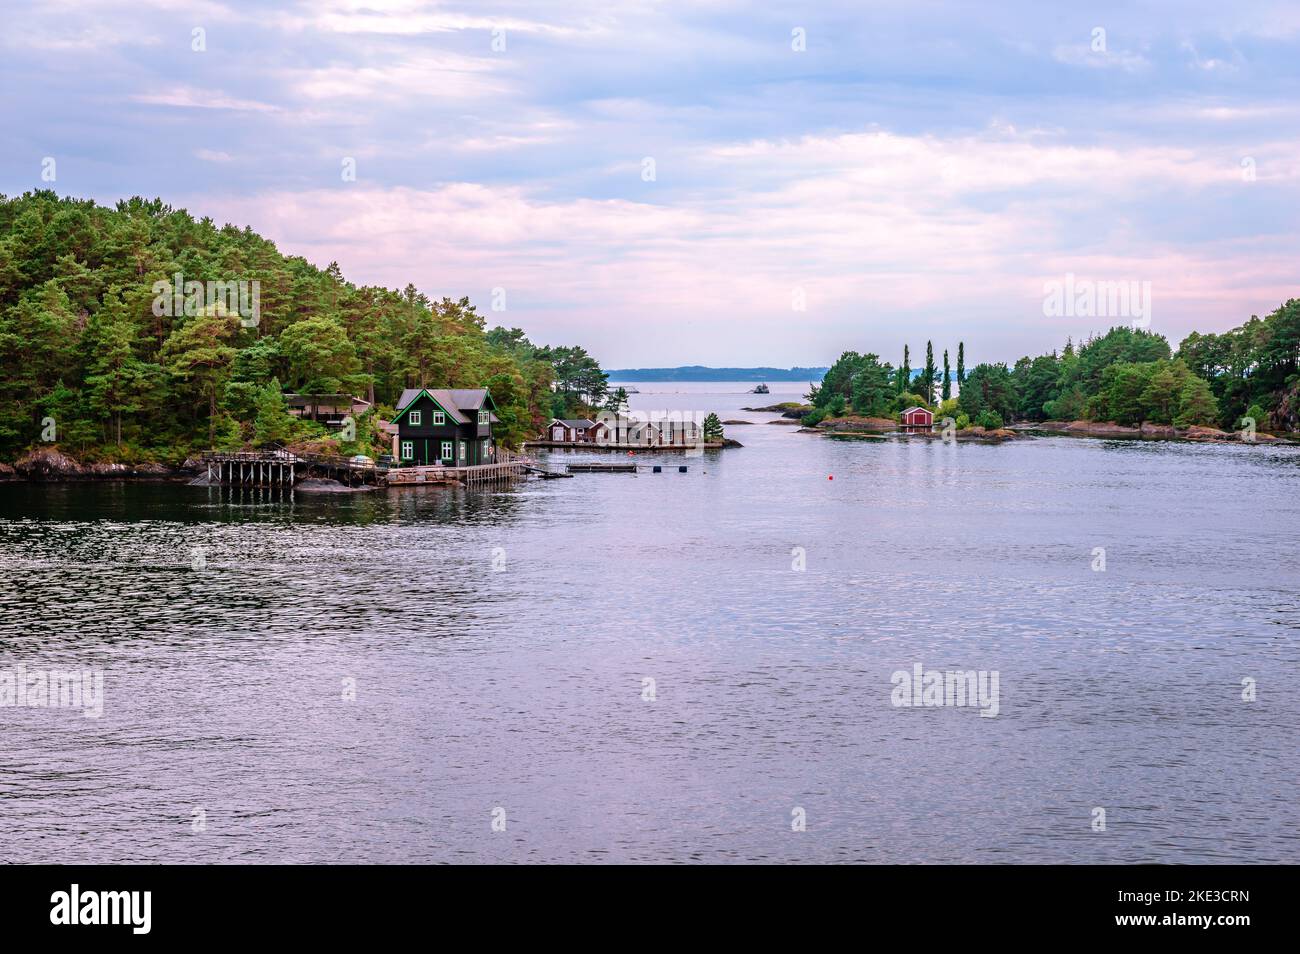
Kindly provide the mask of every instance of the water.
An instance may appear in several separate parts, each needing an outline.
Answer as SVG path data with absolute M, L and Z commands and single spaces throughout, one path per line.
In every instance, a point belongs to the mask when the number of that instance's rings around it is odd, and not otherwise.
M 65 709 L 0 707 L 0 857 L 10 861 L 116 862 L 745 861 L 995 862 L 1295 862 L 1300 859 L 1296 742 L 1300 722 L 1299 455 L 1295 450 L 1049 438 L 994 446 L 833 440 L 763 423 L 727 428 L 746 447 L 694 457 L 639 455 L 639 462 L 672 464 L 660 475 L 583 475 L 492 492 L 413 488 L 372 495 L 279 498 L 163 484 L 0 485 L 0 667 L 103 667 L 103 717 Z M 925 667 L 999 672 L 1000 709 L 893 707 L 891 673 Z M 748 385 L 639 384 L 633 407 L 714 410 L 723 418 L 774 419 L 738 408 L 799 398 L 788 384 L 765 396 L 742 394 Z M 1242 701 L 1245 677 L 1257 680 L 1257 700 Z M 1094 808 L 1106 809 L 1106 831 L 1092 831 Z M 804 809 L 807 831 L 791 831 L 794 809 Z M 1092 571 L 1095 547 L 1105 548 L 1106 571 Z M 505 831 L 492 831 L 493 810 L 504 809 Z M 800 546 L 807 570 L 791 569 Z

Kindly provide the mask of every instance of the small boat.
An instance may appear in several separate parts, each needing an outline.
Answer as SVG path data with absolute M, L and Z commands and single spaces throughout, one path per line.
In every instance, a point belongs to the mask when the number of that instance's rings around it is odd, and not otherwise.
M 749 392 L 755 394 L 769 394 L 769 387 L 764 383 L 760 383 Z

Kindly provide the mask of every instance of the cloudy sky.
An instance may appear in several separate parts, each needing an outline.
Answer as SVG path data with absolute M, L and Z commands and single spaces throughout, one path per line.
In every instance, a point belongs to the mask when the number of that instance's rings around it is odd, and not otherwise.
M 687 364 L 827 364 L 848 347 L 897 361 L 902 346 L 967 347 L 968 361 L 1016 359 L 1123 321 L 1044 315 L 1045 282 L 1150 281 L 1152 326 L 1176 343 L 1190 330 L 1223 330 L 1300 293 L 1300 6 L 1292 2 L 1069 4 L 842 3 L 612 2 L 425 3 L 414 0 L 309 0 L 299 3 L 150 0 L 49 0 L 6 16 L 0 60 L 0 192 L 47 188 L 108 203 L 138 193 L 255 230 L 322 265 L 337 259 L 349 280 L 473 298 L 494 322 L 521 326 L 539 343 L 583 343 L 608 367 Z M 44 157 L 57 159 L 55 183 L 40 181 Z M 504 289 L 505 313 L 490 313 L 494 288 Z

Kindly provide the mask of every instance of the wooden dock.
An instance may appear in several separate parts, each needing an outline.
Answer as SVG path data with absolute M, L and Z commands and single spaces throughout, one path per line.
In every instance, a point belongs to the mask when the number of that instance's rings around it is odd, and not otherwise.
M 637 473 L 637 464 L 633 463 L 577 463 L 567 465 L 567 471 L 571 473 Z
M 210 484 L 237 487 L 275 487 L 292 488 L 297 481 L 311 477 L 332 479 L 352 487 L 368 484 L 377 486 L 462 485 L 468 487 L 492 486 L 524 477 L 529 469 L 538 470 L 526 459 L 506 454 L 506 460 L 497 463 L 459 467 L 434 465 L 430 466 L 381 467 L 373 463 L 357 463 L 348 458 L 323 455 L 296 455 L 281 449 L 261 452 L 231 452 L 209 451 L 203 455 Z

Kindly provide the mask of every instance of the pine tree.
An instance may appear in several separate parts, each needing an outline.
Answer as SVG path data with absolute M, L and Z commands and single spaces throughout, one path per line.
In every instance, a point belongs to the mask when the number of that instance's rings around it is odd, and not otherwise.
M 136 337 L 136 328 L 126 313 L 118 290 L 114 287 L 106 297 L 103 307 L 93 315 L 87 325 L 83 342 L 88 353 L 94 356 L 88 361 L 85 380 L 89 410 L 101 419 L 111 419 L 113 423 L 113 440 L 119 447 L 122 442 L 122 419 L 124 414 L 133 414 L 141 410 L 151 383 L 151 370 L 156 372 L 158 367 L 142 363 L 133 353 L 132 344 Z
M 724 433 L 722 424 L 716 413 L 710 412 L 705 418 L 703 424 L 704 439 L 708 442 L 719 442 L 723 440 Z
M 932 342 L 927 340 L 925 369 L 923 373 L 925 389 L 923 393 L 927 404 L 934 405 L 934 390 L 938 375 L 934 359 Z
M 951 398 L 951 376 L 948 351 L 945 348 L 943 356 L 943 374 L 941 398 L 944 402 Z
M 254 423 L 254 442 L 258 447 L 277 443 L 282 444 L 292 439 L 295 420 L 290 414 L 283 394 L 277 380 L 273 379 L 266 385 L 260 389 Z

